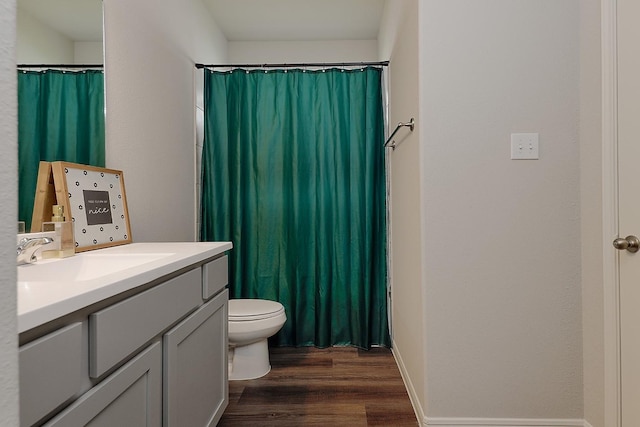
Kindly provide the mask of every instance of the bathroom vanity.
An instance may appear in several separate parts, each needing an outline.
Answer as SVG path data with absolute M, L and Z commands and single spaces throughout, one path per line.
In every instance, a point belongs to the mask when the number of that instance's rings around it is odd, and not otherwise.
M 53 426 L 211 426 L 217 423 L 228 402 L 227 361 L 227 258 L 225 254 L 233 246 L 228 242 L 210 243 L 137 243 L 82 253 L 66 259 L 46 261 L 18 267 L 18 322 L 20 346 L 20 426 L 42 425 Z

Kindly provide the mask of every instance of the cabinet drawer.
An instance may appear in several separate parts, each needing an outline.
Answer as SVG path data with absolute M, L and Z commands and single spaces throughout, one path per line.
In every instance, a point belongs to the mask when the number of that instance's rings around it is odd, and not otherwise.
M 82 371 L 82 357 L 83 353 L 82 344 L 82 323 L 75 323 L 20 347 L 19 354 L 20 408 L 20 426 L 30 426 L 55 409 L 80 391 L 82 379 L 87 377 Z
M 196 307 L 201 303 L 201 270 L 197 268 L 114 305 L 90 315 L 89 324 L 90 376 L 94 378 L 100 377 L 112 367 L 142 346 Z
M 228 283 L 228 257 L 225 255 L 202 266 L 202 279 L 203 285 L 202 294 L 204 301 L 219 293 Z

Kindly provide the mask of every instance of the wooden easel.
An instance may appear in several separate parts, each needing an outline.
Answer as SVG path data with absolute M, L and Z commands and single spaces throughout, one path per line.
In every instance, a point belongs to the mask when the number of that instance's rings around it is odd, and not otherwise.
M 51 220 L 52 210 L 53 205 L 57 204 L 57 200 L 55 188 L 55 184 L 51 162 L 41 161 L 39 167 L 35 195 L 31 226 L 31 232 L 38 232 L 42 231 L 42 223 L 47 222 Z
M 38 232 L 42 231 L 42 223 L 51 221 L 53 205 L 62 205 L 66 216 L 70 216 L 70 204 L 69 204 L 67 183 L 64 174 L 64 168 L 61 162 L 52 162 L 40 161 L 39 167 L 32 218 L 31 232 Z

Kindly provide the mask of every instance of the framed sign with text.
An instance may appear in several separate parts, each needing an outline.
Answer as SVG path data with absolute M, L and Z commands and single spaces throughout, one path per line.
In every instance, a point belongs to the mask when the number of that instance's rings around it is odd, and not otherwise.
M 66 218 L 74 224 L 74 238 L 77 252 L 130 243 L 132 242 L 125 190 L 124 179 L 122 171 L 66 162 L 52 162 L 51 167 L 56 195 L 57 203 L 63 205 Z

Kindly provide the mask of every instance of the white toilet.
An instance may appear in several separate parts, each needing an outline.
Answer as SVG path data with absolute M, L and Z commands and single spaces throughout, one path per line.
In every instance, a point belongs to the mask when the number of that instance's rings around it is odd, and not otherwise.
M 271 368 L 269 360 L 268 345 L 267 339 L 278 332 L 287 320 L 283 305 L 278 302 L 259 299 L 230 299 L 228 307 L 229 371 L 229 380 L 245 380 L 258 378 L 267 374 Z

